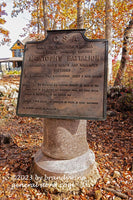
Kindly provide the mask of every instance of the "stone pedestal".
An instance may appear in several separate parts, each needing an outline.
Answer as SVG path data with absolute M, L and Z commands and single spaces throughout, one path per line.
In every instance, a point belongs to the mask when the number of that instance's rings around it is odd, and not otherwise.
M 83 187 L 89 187 L 94 185 L 99 177 L 100 177 L 95 163 L 95 157 L 93 152 L 89 149 L 88 144 L 86 138 L 86 120 L 74 120 L 52 119 L 44 119 L 44 140 L 40 150 L 35 155 L 32 169 L 32 173 L 34 176 L 34 180 L 40 187 L 44 187 L 46 189 L 51 188 L 59 192 L 65 191 L 66 192 L 72 190 L 77 190 Z

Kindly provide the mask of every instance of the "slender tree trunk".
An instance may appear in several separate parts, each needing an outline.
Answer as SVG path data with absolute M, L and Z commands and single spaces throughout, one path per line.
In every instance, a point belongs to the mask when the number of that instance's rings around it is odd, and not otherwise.
M 43 7 L 44 21 L 44 34 L 46 38 L 47 35 L 47 17 L 46 4 L 46 0 L 43 0 Z
M 105 13 L 106 13 L 105 24 L 105 37 L 108 41 L 108 81 L 110 81 L 112 77 L 112 54 L 111 56 L 112 48 L 112 27 L 111 23 L 112 17 L 112 0 L 106 0 Z
M 54 20 L 54 23 L 52 27 L 53 30 L 56 30 L 57 26 L 56 28 L 56 22 Z
M 84 26 L 83 11 L 82 0 L 78 0 L 77 3 L 77 29 L 82 29 Z
M 39 0 L 37 2 L 37 33 L 39 36 L 40 30 L 40 26 L 39 21 L 40 23 L 39 16 L 40 18 L 39 13 Z
M 128 48 L 130 37 L 133 32 L 133 11 L 132 13 L 132 18 L 129 23 L 129 24 L 126 28 L 124 32 L 123 41 L 122 55 L 121 60 L 120 66 L 118 70 L 117 75 L 115 79 L 114 86 L 120 85 L 121 83 L 121 81 L 123 77 L 124 72 L 126 68 L 126 63 L 127 59 L 126 59 L 128 56 Z

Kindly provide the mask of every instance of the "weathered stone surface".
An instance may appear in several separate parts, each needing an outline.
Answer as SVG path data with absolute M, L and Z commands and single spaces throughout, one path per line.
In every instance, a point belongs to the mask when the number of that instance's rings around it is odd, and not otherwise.
M 40 150 L 36 154 L 34 158 L 33 165 L 31 169 L 31 174 L 36 177 L 32 180 L 40 186 L 41 183 L 45 189 L 49 191 L 51 187 L 50 192 L 54 192 L 55 190 L 59 192 L 77 191 L 84 187 L 89 187 L 95 185 L 97 181 L 100 177 L 96 166 L 94 153 L 89 149 L 88 144 L 86 140 L 86 120 L 74 120 L 52 119 L 45 119 L 44 122 L 44 141 Z M 71 183 L 71 188 L 67 186 Z M 36 178 L 39 176 L 41 178 Z M 62 180 L 63 176 L 65 178 Z M 66 186 L 64 189 L 64 184 Z
M 53 119 L 47 119 L 45 120 L 44 121 L 44 140 L 43 144 L 41 148 L 43 153 L 48 156 L 52 158 L 59 159 L 71 159 L 81 155 L 88 151 L 88 144 L 86 140 L 86 120 L 73 120 Z
M 60 160 L 48 157 L 49 156 L 45 156 L 40 149 L 35 156 L 34 160 L 36 169 L 39 173 L 37 174 L 40 174 L 42 177 L 45 173 L 46 174 L 50 176 L 56 176 L 54 177 L 61 176 L 59 177 L 66 175 L 71 177 L 72 178 L 73 178 L 81 176 L 86 176 L 91 170 L 91 169 L 95 163 L 95 157 L 93 152 L 89 149 L 88 151 L 80 156 L 67 160 Z
M 99 178 L 100 178 L 99 173 L 96 166 L 94 153 L 90 150 L 89 150 L 84 154 L 75 158 L 67 160 L 57 160 L 46 156 L 39 150 L 35 156 L 33 166 L 31 170 L 31 174 L 33 175 L 33 181 L 40 187 L 51 193 L 59 192 L 63 192 L 65 193 L 73 191 L 77 191 L 81 190 L 81 188 L 94 186 Z
M 68 185 L 70 183 L 74 184 L 71 189 L 78 190 L 83 187 L 93 186 L 99 177 L 99 174 L 96 166 L 94 153 L 89 149 L 86 137 L 86 121 L 81 119 L 104 119 L 106 115 L 105 111 L 106 109 L 105 103 L 106 101 L 106 69 L 105 67 L 107 63 L 107 40 L 91 41 L 84 37 L 84 30 L 51 31 L 46 40 L 39 42 L 26 43 L 26 51 L 20 88 L 20 92 L 17 109 L 17 114 L 21 116 L 30 116 L 48 118 L 57 118 L 44 120 L 44 140 L 40 150 L 35 155 L 31 172 L 34 176 L 33 181 L 39 184 L 44 184 L 44 188 L 50 189 L 53 191 L 57 190 L 59 192 L 71 190 Z M 61 178 L 65 176 L 65 180 Z M 50 185 L 54 182 L 54 186 Z M 55 179 L 54 181 L 50 179 Z

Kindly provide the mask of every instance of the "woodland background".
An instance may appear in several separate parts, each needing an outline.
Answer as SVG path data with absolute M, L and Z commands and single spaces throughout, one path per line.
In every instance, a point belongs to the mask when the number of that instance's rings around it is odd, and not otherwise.
M 48 192 L 42 192 L 37 188 L 27 187 L 29 188 L 21 188 L 13 187 L 13 184 L 25 183 L 29 183 L 29 180 L 17 180 L 13 178 L 17 175 L 25 175 L 29 174 L 33 154 L 39 149 L 42 142 L 42 119 L 24 118 L 18 117 L 15 113 L 20 77 L 16 71 L 6 73 L 0 83 L 1 88 L 0 95 L 0 148 L 1 152 L 0 163 L 0 196 L 1 200 L 14 199 L 28 200 L 33 199 L 77 199 L 104 200 L 108 199 L 112 200 L 129 199 L 133 198 L 132 188 L 133 182 L 132 175 L 133 171 L 132 150 L 133 118 L 133 75 L 133 5 L 132 1 L 126 0 L 96 0 L 53 0 L 21 0 L 14 0 L 14 6 L 12 12 L 12 17 L 17 17 L 21 12 L 28 11 L 31 17 L 29 22 L 23 30 L 23 36 L 29 34 L 33 39 L 40 40 L 46 38 L 46 30 L 61 29 L 68 29 L 85 28 L 87 37 L 91 39 L 108 39 L 109 43 L 109 64 L 108 87 L 107 110 L 107 118 L 104 122 L 88 121 L 87 132 L 87 138 L 89 146 L 95 153 L 101 178 L 93 188 L 82 188 L 80 193 L 63 194 L 59 194 L 55 191 L 56 194 L 51 194 Z M 4 29 L 6 11 L 6 1 L 2 0 L 0 3 L 0 44 L 3 45 L 10 42 L 10 30 Z
M 23 36 L 28 33 L 31 37 L 35 38 L 38 40 L 42 39 L 46 37 L 46 30 L 61 29 L 65 29 L 86 28 L 86 36 L 91 39 L 101 39 L 105 38 L 108 39 L 109 49 L 108 80 L 110 84 L 119 85 L 124 82 L 124 85 L 129 85 L 133 84 L 132 81 L 133 51 L 133 6 L 132 1 L 126 0 L 62 0 L 23 0 L 21 1 L 17 0 L 13 0 L 12 17 L 17 17 L 18 15 L 26 10 L 29 12 L 30 20 L 24 28 Z M 2 1 L 0 4 L 0 37 L 1 35 L 0 43 L 3 44 L 10 41 L 10 30 L 5 30 L 3 26 L 6 22 L 3 15 L 7 15 L 6 10 L 6 1 Z

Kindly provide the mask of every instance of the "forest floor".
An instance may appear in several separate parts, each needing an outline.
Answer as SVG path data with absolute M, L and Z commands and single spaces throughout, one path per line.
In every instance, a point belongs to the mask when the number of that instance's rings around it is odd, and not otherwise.
M 0 108 L 0 135 L 10 135 L 10 142 L 9 138 L 0 144 L 0 200 L 9 200 L 13 199 L 18 200 L 41 200 L 45 199 L 52 200 L 64 199 L 69 200 L 73 199 L 82 200 L 110 200 L 133 199 L 133 176 L 133 170 L 132 151 L 133 143 L 132 139 L 133 133 L 133 115 L 131 111 L 119 112 L 112 106 L 116 104 L 117 99 L 112 99 L 108 98 L 108 109 L 109 113 L 105 121 L 92 121 L 88 120 L 87 125 L 87 138 L 88 144 L 95 154 L 99 172 L 101 177 L 97 182 L 97 184 L 93 187 L 81 189 L 80 193 L 62 194 L 52 194 L 41 191 L 37 188 L 30 187 L 30 168 L 33 156 L 40 147 L 43 139 L 43 130 L 42 119 L 38 118 L 19 117 L 15 113 L 16 106 L 12 103 L 15 109 L 7 109 L 6 103 L 3 103 L 4 96 L 0 100 L 1 107 Z M 0 85 L 12 82 L 19 84 L 19 76 L 11 77 L 0 79 Z

